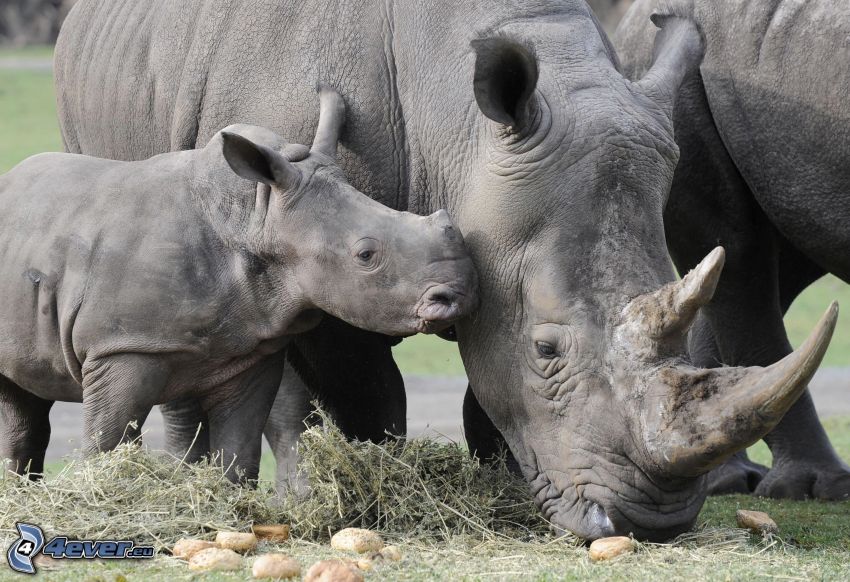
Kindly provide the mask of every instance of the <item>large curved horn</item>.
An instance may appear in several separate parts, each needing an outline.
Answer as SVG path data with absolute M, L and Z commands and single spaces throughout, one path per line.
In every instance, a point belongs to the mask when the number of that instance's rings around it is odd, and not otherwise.
M 768 367 L 697 369 L 681 366 L 662 368 L 657 374 L 662 402 L 661 410 L 646 412 L 656 418 L 646 425 L 649 450 L 665 470 L 676 476 L 696 476 L 706 472 L 736 452 L 757 441 L 774 428 L 806 388 L 826 352 L 837 320 L 838 306 L 834 301 L 807 340 L 801 347 L 778 362 Z
M 340 94 L 335 89 L 322 85 L 319 88 L 320 110 L 318 126 L 310 152 L 317 152 L 335 159 L 342 127 L 345 121 L 345 104 Z
M 725 260 L 725 250 L 721 247 L 717 247 L 695 268 L 679 281 L 669 283 L 658 290 L 638 297 L 629 303 L 623 313 L 624 323 L 621 330 L 634 355 L 646 360 L 653 360 L 660 357 L 681 355 L 685 350 L 686 334 L 694 321 L 699 309 L 710 301 L 716 289 Z

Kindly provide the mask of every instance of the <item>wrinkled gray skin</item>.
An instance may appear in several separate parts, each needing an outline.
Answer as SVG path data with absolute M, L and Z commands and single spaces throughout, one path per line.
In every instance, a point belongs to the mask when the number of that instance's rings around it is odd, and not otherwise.
M 692 268 L 714 245 L 723 244 L 729 257 L 713 303 L 705 309 L 691 336 L 691 355 L 699 366 L 771 364 L 791 352 L 782 317 L 798 294 L 827 271 L 850 283 L 850 40 L 850 3 L 816 0 L 803 3 L 774 0 L 702 1 L 681 4 L 680 11 L 690 11 L 708 41 L 702 68 L 686 81 L 677 103 L 674 128 L 681 153 L 665 215 L 667 238 L 674 261 L 681 272 Z M 753 491 L 760 496 L 831 499 L 850 499 L 850 468 L 837 457 L 819 421 L 807 390 L 778 426 L 764 438 L 773 453 L 773 469 L 752 464 L 743 452 L 711 474 L 710 490 L 716 493 Z M 637 2 L 617 33 L 618 48 L 627 74 L 639 79 L 651 63 L 655 29 L 648 17 L 660 2 L 650 0 Z
M 280 383 L 284 349 L 293 335 L 316 326 L 323 311 L 370 330 L 399 336 L 441 328 L 474 307 L 476 276 L 467 252 L 444 210 L 428 217 L 395 211 L 372 200 L 348 185 L 333 158 L 343 110 L 338 94 L 323 92 L 323 116 L 313 149 L 289 144 L 265 128 L 235 124 L 216 134 L 204 149 L 164 154 L 139 162 L 120 162 L 68 154 L 44 154 L 28 159 L 0 179 L 0 412 L 4 421 L 0 457 L 11 459 L 13 470 L 41 473 L 50 431 L 48 413 L 54 400 L 83 402 L 85 451 L 107 450 L 139 433 L 127 423 L 143 423 L 152 406 L 189 395 L 196 397 L 210 420 L 210 448 L 222 451 L 226 464 L 236 457 L 230 476 L 240 467 L 249 481 L 257 478 L 262 428 Z M 461 299 L 454 308 L 443 301 L 453 293 Z
M 473 449 L 502 432 L 543 512 L 556 526 L 590 539 L 629 531 L 644 539 L 665 539 L 691 527 L 705 498 L 703 473 L 773 427 L 817 366 L 835 321 L 833 307 L 806 346 L 774 368 L 701 371 L 684 361 L 686 332 L 699 307 L 709 300 L 724 260 L 722 250 L 713 251 L 690 279 L 674 285 L 661 216 L 678 157 L 672 130 L 673 98 L 683 77 L 701 61 L 702 44 L 694 26 L 673 18 L 659 41 L 657 65 L 639 84 L 622 77 L 607 39 L 584 0 L 399 2 L 371 0 L 280 2 L 209 0 L 81 0 L 67 21 L 57 46 L 56 73 L 63 135 L 68 149 L 130 160 L 161 151 L 190 148 L 233 119 L 245 119 L 302 138 L 314 113 L 301 105 L 318 81 L 338 87 L 352 107 L 340 162 L 351 184 L 384 204 L 422 214 L 445 206 L 465 236 L 480 278 L 481 308 L 454 328 L 479 409 L 466 427 Z M 386 339 L 356 332 L 333 319 L 292 341 L 287 354 L 310 392 L 325 400 L 349 435 L 382 439 L 384 429 L 398 433 L 404 430 L 403 385 Z M 185 407 L 172 416 L 176 433 L 193 434 L 196 420 Z M 299 402 L 285 387 L 278 396 Z M 351 385 L 362 387 L 353 399 Z
M 587 0 L 589 5 L 599 20 L 606 32 L 610 35 L 616 30 L 617 26 L 632 4 L 634 0 Z

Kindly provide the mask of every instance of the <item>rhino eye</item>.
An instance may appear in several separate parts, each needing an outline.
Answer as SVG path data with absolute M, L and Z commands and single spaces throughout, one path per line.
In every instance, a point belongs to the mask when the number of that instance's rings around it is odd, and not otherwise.
M 377 266 L 378 259 L 380 252 L 381 245 L 378 240 L 367 237 L 360 240 L 355 243 L 352 253 L 353 260 L 363 267 L 371 269 Z
M 557 349 L 552 345 L 546 342 L 540 341 L 535 342 L 535 346 L 539 355 L 543 358 L 550 359 L 554 358 L 557 354 Z

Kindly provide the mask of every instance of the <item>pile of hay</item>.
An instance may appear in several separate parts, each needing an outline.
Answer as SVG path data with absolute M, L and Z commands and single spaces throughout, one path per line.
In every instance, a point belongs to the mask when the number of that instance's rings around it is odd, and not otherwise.
M 301 468 L 311 487 L 307 494 L 292 493 L 280 500 L 269 482 L 252 489 L 232 484 L 224 477 L 225 469 L 216 459 L 192 464 L 130 444 L 84 460 L 72 460 L 57 474 L 36 483 L 2 470 L 0 477 L 0 539 L 16 537 L 14 522 L 23 521 L 40 525 L 48 536 L 61 534 L 80 539 L 124 539 L 168 549 L 182 537 L 210 538 L 218 530 L 248 530 L 253 523 L 291 523 L 294 535 L 311 540 L 323 540 L 340 529 L 351 526 L 376 529 L 391 537 L 430 540 L 473 534 L 480 539 L 508 538 L 529 540 L 548 533 L 549 528 L 530 499 L 527 484 L 509 473 L 503 462 L 493 466 L 481 465 L 459 446 L 422 438 L 379 444 L 348 441 L 328 417 L 318 411 L 320 425 L 307 429 L 300 444 Z
M 531 499 L 527 483 L 509 472 L 503 461 L 492 465 L 482 465 L 457 444 L 439 442 L 425 438 L 392 441 L 381 444 L 348 441 L 326 415 L 318 411 L 319 422 L 303 433 L 299 449 L 301 459 L 299 470 L 309 483 L 309 495 L 290 493 L 283 502 L 295 534 L 310 539 L 325 539 L 332 533 L 345 527 L 376 529 L 386 534 L 423 539 L 447 539 L 454 536 L 471 534 L 482 538 L 507 537 L 526 540 L 549 532 L 549 524 L 545 522 Z
M 236 530 L 249 528 L 252 522 L 278 522 L 281 517 L 279 505 L 275 503 L 275 494 L 269 485 L 253 489 L 234 485 L 224 476 L 225 468 L 215 459 L 189 465 L 169 456 L 152 454 L 135 444 L 124 444 L 113 451 L 82 460 L 72 460 L 56 475 L 35 483 L 7 471 L 0 472 L 0 536 L 16 537 L 14 522 L 23 521 L 39 525 L 48 536 L 60 534 L 79 539 L 118 539 L 153 545 L 159 550 L 170 547 L 181 537 L 208 537 L 218 530 Z

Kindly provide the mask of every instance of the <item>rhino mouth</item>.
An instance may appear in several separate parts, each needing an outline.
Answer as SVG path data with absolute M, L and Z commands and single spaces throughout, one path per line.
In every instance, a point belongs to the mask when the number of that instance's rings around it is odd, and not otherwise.
M 468 295 L 447 285 L 435 285 L 427 289 L 418 303 L 416 310 L 418 332 L 428 334 L 438 333 L 450 327 L 459 319 L 467 313 L 469 300 Z
M 653 542 L 668 541 L 693 528 L 705 496 L 701 478 L 681 491 L 654 492 L 661 495 L 668 493 L 673 499 L 666 501 L 654 501 L 650 499 L 630 499 L 625 493 L 599 485 L 590 485 L 560 489 L 554 484 L 544 471 L 537 473 L 531 484 L 535 501 L 544 517 L 551 525 L 556 534 L 562 535 L 568 532 L 587 541 L 614 536 L 633 536 L 638 539 Z M 631 488 L 642 487 L 641 497 L 647 496 L 645 484 L 641 483 Z
M 453 325 L 454 320 L 446 321 L 437 321 L 427 320 L 419 318 L 416 325 L 416 329 L 417 333 L 428 334 L 435 334 L 444 331 Z

